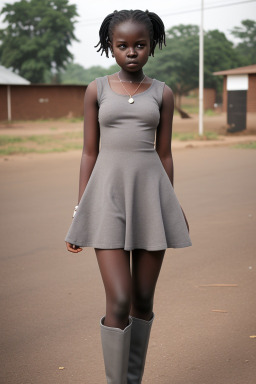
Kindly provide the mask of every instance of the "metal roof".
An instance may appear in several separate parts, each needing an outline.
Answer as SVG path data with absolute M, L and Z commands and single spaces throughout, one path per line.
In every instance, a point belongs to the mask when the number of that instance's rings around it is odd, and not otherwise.
M 252 74 L 256 73 L 256 64 L 247 66 L 243 67 L 240 67 L 232 69 L 230 69 L 222 71 L 215 72 L 212 74 L 217 75 L 231 75 L 248 74 Z
M 29 81 L 13 72 L 9 69 L 5 68 L 5 67 L 0 65 L 0 84 L 11 85 L 16 85 L 14 84 L 20 85 L 18 84 L 23 85 L 30 84 L 30 82 Z

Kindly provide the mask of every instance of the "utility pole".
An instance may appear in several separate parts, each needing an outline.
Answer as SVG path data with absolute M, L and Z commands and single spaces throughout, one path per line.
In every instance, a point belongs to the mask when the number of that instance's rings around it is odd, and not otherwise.
M 203 134 L 203 116 L 204 112 L 203 101 L 204 81 L 204 37 L 203 33 L 204 11 L 204 0 L 201 0 L 201 22 L 200 26 L 199 57 L 199 135 L 202 136 Z

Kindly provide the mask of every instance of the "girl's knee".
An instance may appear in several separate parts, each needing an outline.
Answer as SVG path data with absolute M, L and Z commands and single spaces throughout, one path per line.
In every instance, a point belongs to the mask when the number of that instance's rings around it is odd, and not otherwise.
M 116 318 L 118 320 L 122 320 L 126 318 L 128 318 L 130 312 L 131 304 L 131 299 L 129 295 L 121 295 L 119 296 L 118 296 L 113 299 L 113 298 L 109 301 L 107 301 L 107 306 L 108 312 L 111 312 L 112 316 Z
M 143 314 L 148 314 L 152 312 L 153 306 L 153 296 L 152 292 L 149 292 L 146 291 L 142 292 L 138 293 L 140 294 L 135 294 L 133 297 L 132 303 L 133 307 L 134 308 L 139 312 Z

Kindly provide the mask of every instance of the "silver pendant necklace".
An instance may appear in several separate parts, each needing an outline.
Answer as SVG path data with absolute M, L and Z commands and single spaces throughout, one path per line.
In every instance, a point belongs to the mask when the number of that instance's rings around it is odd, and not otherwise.
M 146 76 L 144 75 L 143 79 L 141 81 L 133 94 L 130 94 L 125 87 L 122 80 L 120 78 L 119 73 L 121 72 L 118 72 L 118 77 L 120 81 L 121 84 L 126 92 L 127 92 L 130 97 L 128 100 L 129 103 L 132 104 L 134 103 L 134 99 L 132 97 L 137 91 L 141 85 L 144 80 Z

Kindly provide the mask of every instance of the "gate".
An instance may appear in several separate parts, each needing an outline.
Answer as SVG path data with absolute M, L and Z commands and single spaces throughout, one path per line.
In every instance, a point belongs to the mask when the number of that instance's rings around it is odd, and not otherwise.
M 234 132 L 241 131 L 246 129 L 246 122 L 247 100 L 247 91 L 245 90 L 235 90 L 233 91 L 228 91 L 228 123 L 231 127 L 227 130 L 230 132 Z
M 227 100 L 227 120 L 230 127 L 227 132 L 234 132 L 241 131 L 246 129 L 247 100 L 248 80 L 248 75 L 227 75 L 227 91 L 228 95 Z

